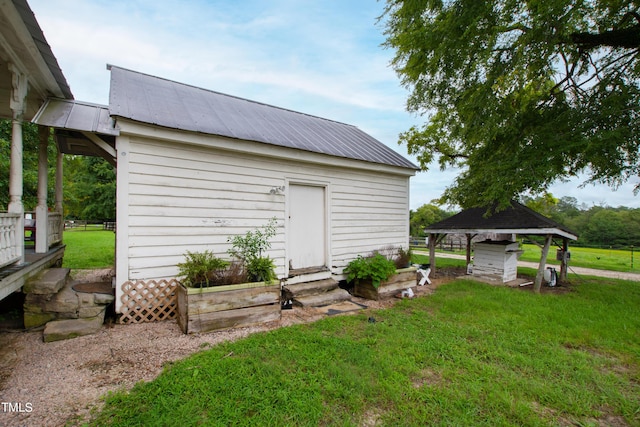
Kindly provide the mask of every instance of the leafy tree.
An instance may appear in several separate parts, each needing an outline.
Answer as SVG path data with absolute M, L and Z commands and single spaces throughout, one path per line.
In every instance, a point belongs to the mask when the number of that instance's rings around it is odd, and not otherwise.
M 38 125 L 26 122 L 22 124 L 23 140 L 23 194 L 22 199 L 25 210 L 30 211 L 34 210 L 37 204 L 39 144 Z M 12 125 L 11 120 L 0 120 L 0 210 L 6 210 L 9 202 L 9 183 Z M 47 199 L 51 207 L 54 201 L 55 191 L 55 167 L 57 150 L 52 137 L 50 137 L 48 148 L 48 192 Z
M 75 202 L 80 211 L 77 214 L 79 218 L 89 220 L 97 220 L 102 221 L 115 219 L 116 209 L 116 183 L 115 170 L 106 160 L 96 157 L 81 157 L 79 162 L 80 168 L 75 174 L 74 193 L 66 193 L 75 198 Z
M 453 215 L 451 212 L 448 212 L 441 209 L 436 205 L 432 204 L 424 204 L 415 211 L 410 211 L 410 234 L 414 237 L 421 237 L 425 235 L 424 228 L 432 224 L 436 223 Z
M 65 155 L 63 160 L 64 188 L 64 200 L 65 218 L 100 220 L 115 219 L 115 171 L 107 162 L 99 158 Z M 39 142 L 38 125 L 26 122 L 22 124 L 23 132 L 23 203 L 26 211 L 34 210 L 37 205 Z M 9 202 L 9 178 L 12 124 L 11 120 L 0 120 L 0 210 L 6 210 Z M 48 148 L 48 194 L 47 198 L 49 206 L 53 206 L 55 199 L 55 175 L 57 148 L 52 136 L 50 136 Z
M 411 92 L 407 102 L 407 110 L 426 116 L 428 121 L 421 127 L 414 127 L 400 135 L 400 139 L 426 170 L 435 159 L 443 169 L 450 166 L 462 167 L 463 171 L 442 196 L 442 200 L 466 207 L 486 205 L 498 200 L 503 206 L 519 194 L 541 194 L 558 178 L 574 177 L 581 172 L 587 173 L 588 180 L 616 186 L 640 174 L 640 86 L 640 25 L 639 2 L 632 0 L 528 0 L 423 0 L 388 0 L 385 12 L 386 46 L 396 51 L 392 64 L 402 82 Z

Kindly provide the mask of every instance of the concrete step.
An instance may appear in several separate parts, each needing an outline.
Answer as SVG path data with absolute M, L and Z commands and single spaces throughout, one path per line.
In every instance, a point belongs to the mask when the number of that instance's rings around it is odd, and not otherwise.
M 297 297 L 293 299 L 293 304 L 298 306 L 307 307 L 318 307 L 349 300 L 351 296 L 346 290 L 340 288 L 336 288 L 327 292 Z
M 23 292 L 29 294 L 29 293 L 45 295 L 46 294 L 56 294 L 65 284 L 71 270 L 67 268 L 51 268 L 45 270 L 36 277 L 25 284 L 23 288 Z
M 318 280 L 303 283 L 291 284 L 286 284 L 283 288 L 287 299 L 290 299 L 299 297 L 328 292 L 339 287 L 338 282 L 331 278 Z
M 44 342 L 50 342 L 73 338 L 86 335 L 97 333 L 102 327 L 104 320 L 106 308 L 105 307 L 100 314 L 94 317 L 88 318 L 57 320 L 51 321 L 46 324 L 43 334 Z

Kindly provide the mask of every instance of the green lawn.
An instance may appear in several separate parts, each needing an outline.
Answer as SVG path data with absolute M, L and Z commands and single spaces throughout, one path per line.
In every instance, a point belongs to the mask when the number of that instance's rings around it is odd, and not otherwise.
M 350 316 L 329 317 L 315 323 L 288 327 L 219 345 L 168 366 L 155 381 L 137 384 L 132 390 L 111 394 L 91 425 L 133 426 L 144 425 L 355 426 L 359 425 L 400 426 L 449 425 L 453 426 L 640 425 L 640 317 L 634 314 L 640 306 L 640 283 L 585 278 L 576 284 L 537 295 L 528 290 L 495 287 L 461 279 L 438 288 L 432 296 L 400 301 L 393 308 Z
M 74 269 L 107 268 L 115 265 L 115 233 L 112 231 L 107 231 L 95 228 L 91 229 L 78 228 L 78 229 L 65 230 L 63 236 L 63 241 L 66 246 L 63 261 L 63 267 Z
M 633 252 L 633 268 L 631 264 L 632 258 L 632 252 L 628 250 L 604 249 L 573 247 L 569 247 L 571 258 L 568 265 L 572 266 L 592 268 L 607 270 L 640 273 L 640 254 Z M 542 250 L 537 246 L 528 244 L 523 246 L 524 252 L 520 259 L 525 261 L 539 262 Z M 554 247 L 549 251 L 548 263 L 559 265 L 559 261 L 556 261 L 556 248 Z
M 626 272 L 640 273 L 640 254 L 629 250 L 603 249 L 575 247 L 570 247 L 569 251 L 571 255 L 569 266 L 592 268 L 606 270 Z M 541 255 L 541 250 L 538 246 L 531 244 L 526 244 L 521 246 L 524 252 L 520 258 L 521 261 L 539 262 Z M 551 247 L 546 264 L 559 265 L 560 261 L 556 261 L 556 247 Z M 445 251 L 448 253 L 455 253 L 460 255 L 464 255 L 465 251 L 456 250 L 454 251 Z M 419 250 L 424 252 L 428 252 L 427 248 L 423 247 L 415 250 Z M 437 265 L 441 265 L 442 258 L 438 258 Z M 632 256 L 633 258 L 633 267 L 632 264 Z

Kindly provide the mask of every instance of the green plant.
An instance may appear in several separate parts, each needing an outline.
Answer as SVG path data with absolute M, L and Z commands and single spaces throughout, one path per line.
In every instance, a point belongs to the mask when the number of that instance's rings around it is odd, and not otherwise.
M 259 257 L 251 259 L 247 263 L 247 267 L 248 280 L 258 282 L 262 281 L 266 283 L 270 283 L 276 279 L 275 270 L 275 265 L 272 259 L 268 257 Z
M 244 265 L 249 281 L 264 281 L 269 283 L 276 278 L 274 262 L 267 256 L 263 258 L 262 253 L 271 247 L 270 239 L 276 234 L 276 218 L 271 218 L 266 225 L 253 231 L 250 230 L 243 235 L 236 235 L 227 239 L 233 245 L 227 252 L 232 256 L 238 258 Z
M 344 270 L 347 275 L 347 282 L 357 282 L 360 280 L 371 280 L 373 286 L 377 289 L 382 281 L 386 280 L 396 272 L 396 266 L 394 262 L 390 260 L 380 253 L 375 254 L 365 258 L 360 255 L 355 259 L 350 262 Z
M 203 252 L 193 252 L 187 251 L 185 255 L 185 262 L 177 265 L 179 269 L 179 276 L 183 276 L 182 283 L 188 287 L 207 287 L 218 284 L 218 280 L 230 263 L 217 257 L 210 251 L 207 250 Z
M 393 260 L 395 264 L 397 269 L 409 267 L 411 263 L 412 253 L 411 249 L 409 247 L 406 251 L 402 246 L 397 249 L 397 253 Z

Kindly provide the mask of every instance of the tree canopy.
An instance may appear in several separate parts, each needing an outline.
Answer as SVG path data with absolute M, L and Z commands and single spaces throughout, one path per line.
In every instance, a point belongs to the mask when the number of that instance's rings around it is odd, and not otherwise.
M 400 142 L 407 145 L 409 153 L 416 155 L 423 170 L 436 160 L 441 168 L 460 167 L 462 172 L 445 192 L 441 201 L 458 204 L 463 208 L 486 205 L 499 200 L 503 205 L 520 195 L 541 195 L 555 180 L 572 178 L 584 172 L 589 182 L 603 183 L 615 187 L 640 175 L 640 18 L 638 1 L 625 0 L 388 0 L 384 14 L 386 46 L 396 50 L 392 65 L 410 92 L 406 109 L 426 117 L 425 125 L 413 127 L 400 135 Z
M 96 221 L 115 220 L 115 206 L 116 182 L 115 169 L 107 162 L 100 158 L 65 155 L 63 168 L 64 180 L 64 214 L 66 219 L 78 219 Z M 39 141 L 37 125 L 25 122 L 22 127 L 23 131 L 23 203 L 26 211 L 33 211 L 37 204 L 38 168 L 38 149 Z M 12 125 L 10 120 L 0 120 L 0 210 L 6 209 L 9 201 L 9 163 L 11 148 L 11 139 Z M 48 147 L 49 164 L 48 183 L 48 202 L 51 207 L 55 200 L 55 183 L 56 145 L 51 135 Z

